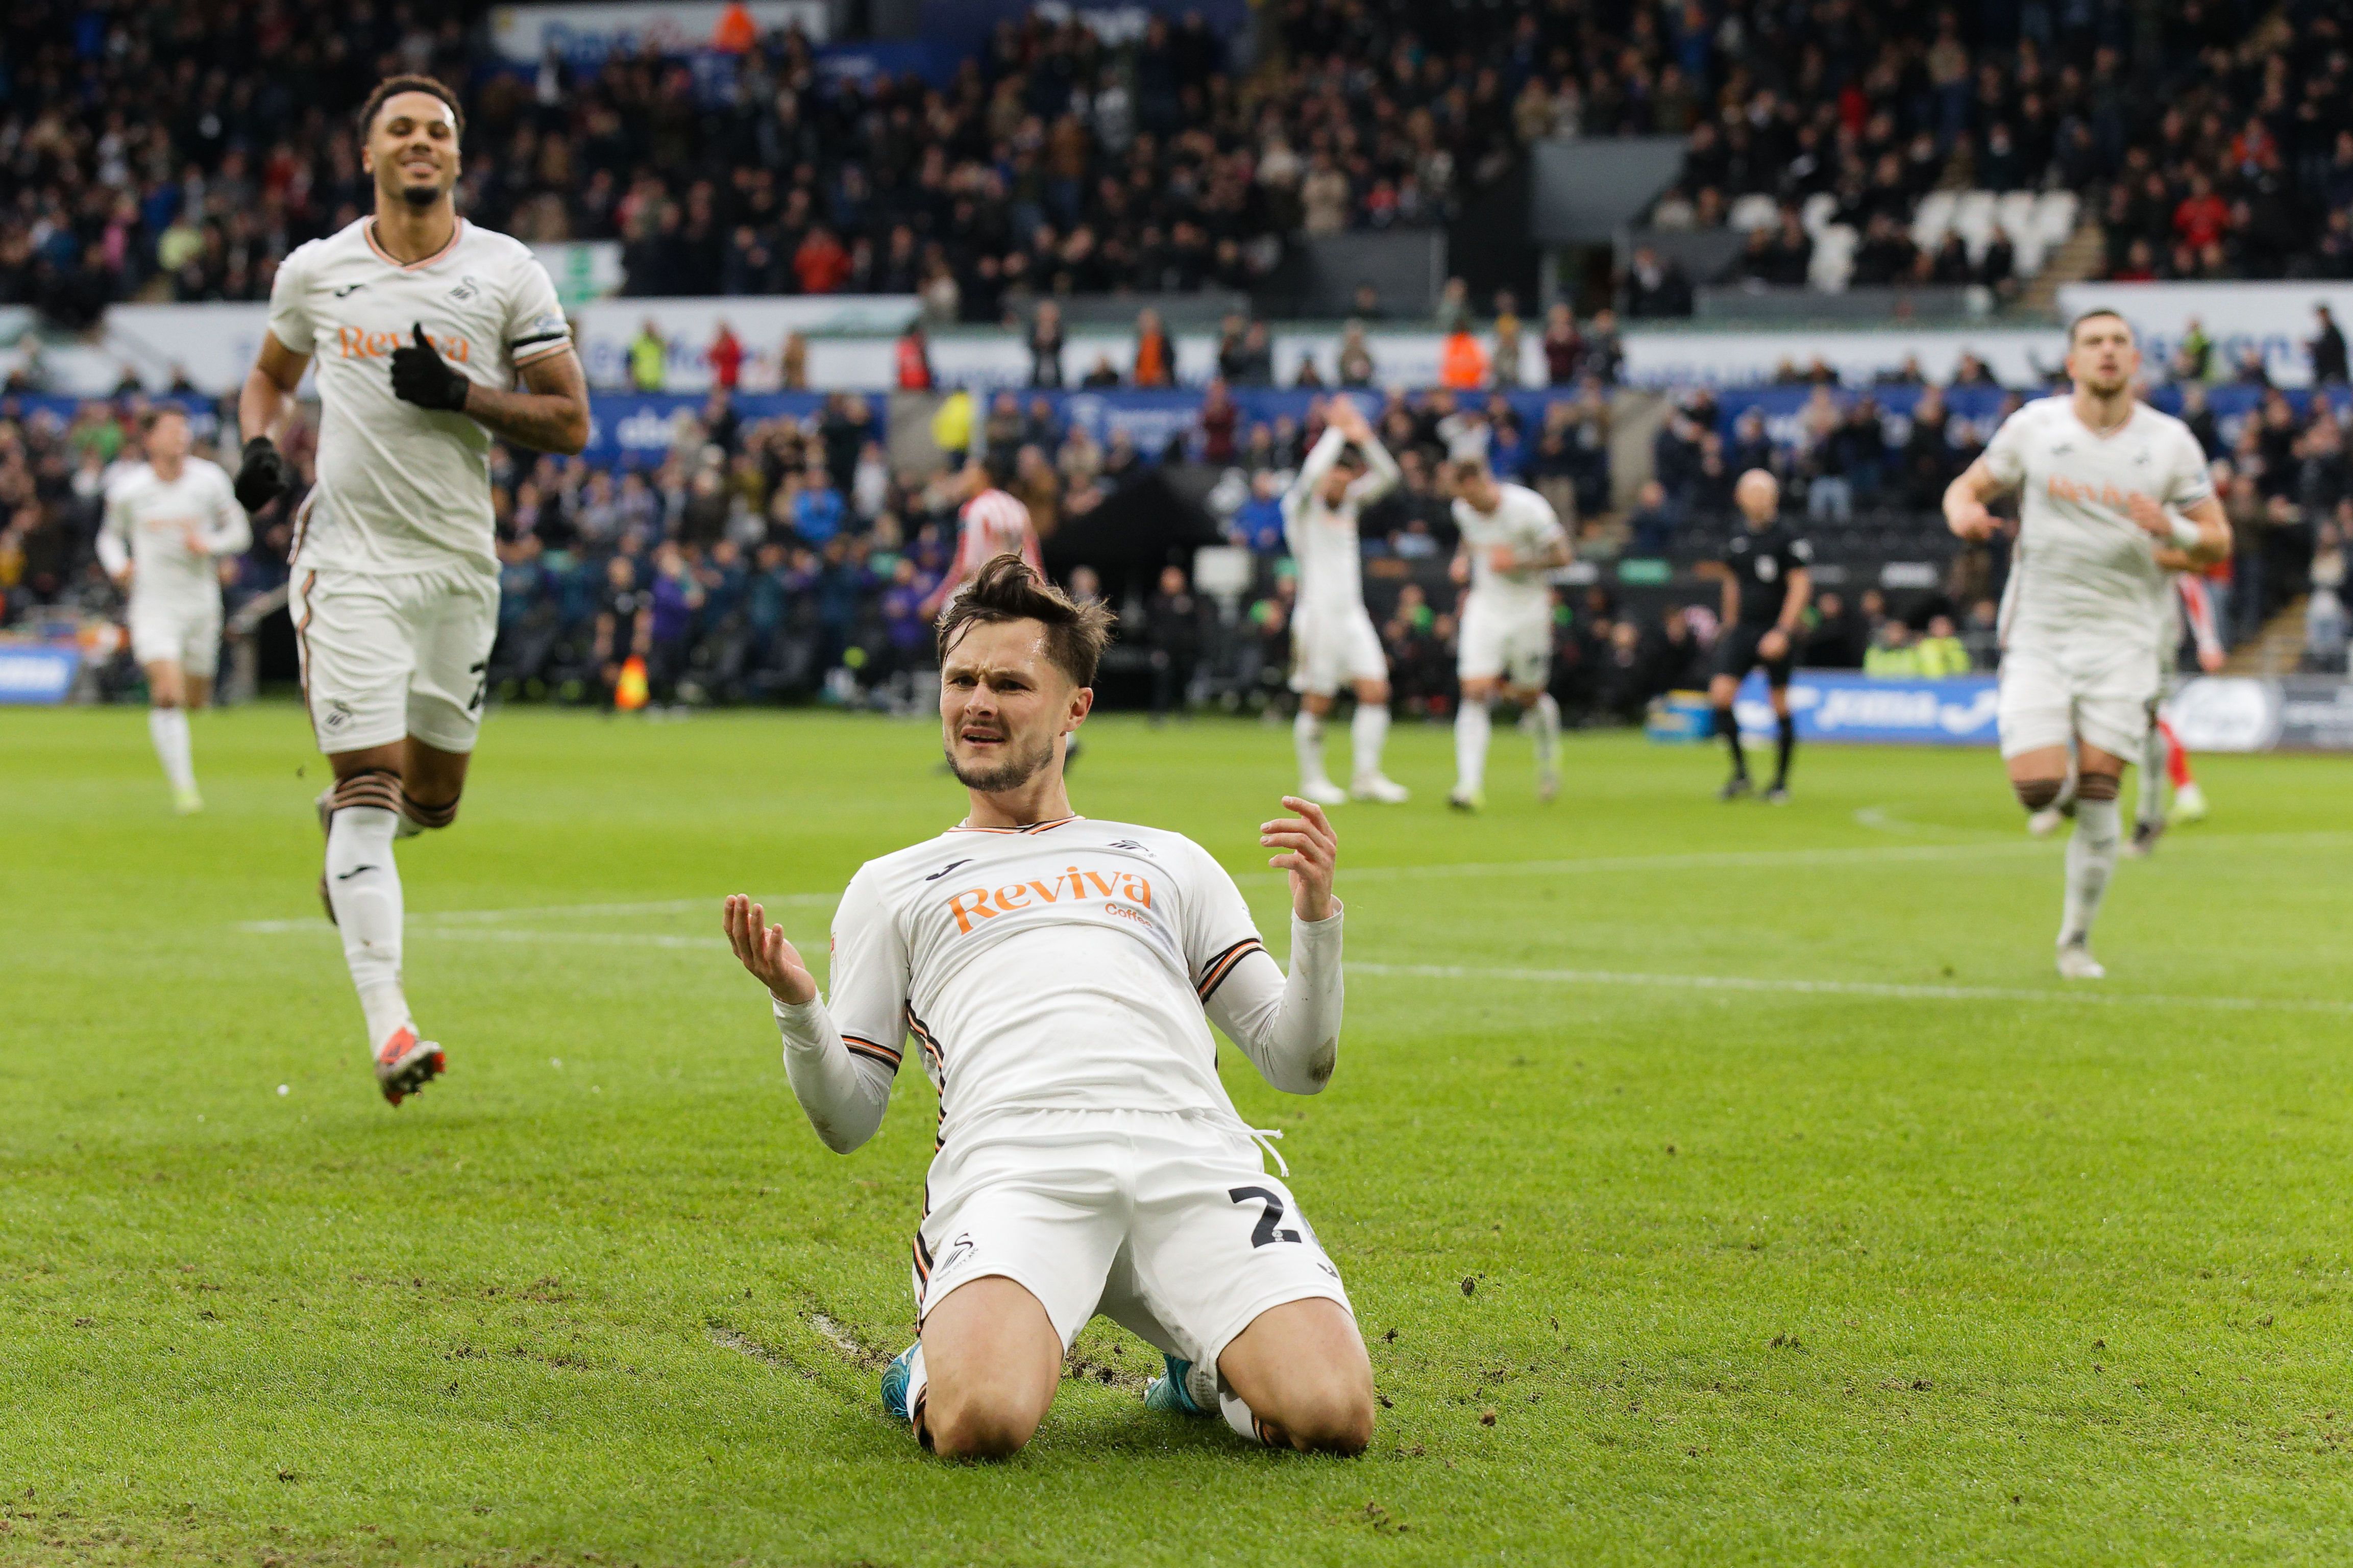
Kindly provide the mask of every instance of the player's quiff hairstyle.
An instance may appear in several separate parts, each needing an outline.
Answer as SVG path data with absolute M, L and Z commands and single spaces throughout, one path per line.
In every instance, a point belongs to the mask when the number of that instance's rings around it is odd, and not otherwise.
M 377 85 L 357 114 L 357 128 L 363 145 L 370 134 L 375 119 L 389 98 L 406 92 L 422 92 L 435 97 L 450 108 L 457 141 L 462 144 L 465 130 L 465 114 L 455 92 L 438 79 L 418 74 L 401 74 L 385 79 Z
M 2129 335 L 2131 331 L 2130 322 L 2118 311 L 2111 308 L 2096 307 L 2079 313 L 2069 321 L 2067 328 L 2067 342 L 2071 352 L 2075 344 L 2078 330 L 2085 322 L 2095 319 L 2109 318 L 2124 323 Z
M 944 654 L 954 647 L 965 630 L 974 625 L 1034 620 L 1045 627 L 1045 651 L 1050 660 L 1079 688 L 1092 687 L 1114 617 L 1101 604 L 1080 604 L 1034 572 L 1021 556 L 1008 552 L 994 556 L 950 602 L 938 621 L 939 642 Z

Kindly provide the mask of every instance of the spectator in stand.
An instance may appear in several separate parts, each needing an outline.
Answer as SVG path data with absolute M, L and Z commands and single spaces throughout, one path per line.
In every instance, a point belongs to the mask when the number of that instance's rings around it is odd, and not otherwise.
M 1204 640 L 1205 606 L 1190 588 L 1183 567 L 1171 563 L 1161 570 L 1156 589 L 1146 605 L 1145 627 L 1153 678 L 1151 714 L 1154 725 L 1164 724 L 1170 711 L 1184 712 Z
M 1201 437 L 1201 460 L 1220 467 L 1234 463 L 1237 455 L 1236 430 L 1240 415 L 1222 378 L 1210 379 L 1195 420 Z
M 1060 304 L 1047 300 L 1037 306 L 1026 342 L 1031 362 L 1028 385 L 1039 388 L 1060 389 L 1065 385 L 1062 361 L 1065 342 Z
M 1630 556 L 1647 559 L 1665 559 L 1674 553 L 1677 518 L 1665 486 L 1655 479 L 1644 481 L 1638 491 L 1636 507 L 1629 518 L 1630 537 L 1627 551 Z
M 730 393 L 737 387 L 745 354 L 742 343 L 735 336 L 725 321 L 722 320 L 707 353 L 714 385 Z
M 1120 375 L 1107 353 L 1098 353 L 1096 362 L 1082 380 L 1082 385 L 1088 390 L 1117 389 L 1122 384 Z
M 1644 245 L 1636 250 L 1625 282 L 1625 305 L 1628 317 L 1637 320 L 1689 317 L 1694 310 L 1694 299 L 1692 287 L 1679 262 L 1662 260 L 1652 247 Z
M 1273 353 L 1270 329 L 1264 321 L 1253 321 L 1244 330 L 1238 373 L 1228 378 L 1237 384 L 1253 386 L 1272 386 L 1275 376 Z
M 2342 384 L 2348 379 L 2347 342 L 2342 331 L 2335 321 L 2329 306 L 2324 303 L 2314 307 L 2319 331 L 2307 345 L 2312 363 L 2314 382 L 2320 384 Z
M 1345 388 L 1366 388 L 1373 385 L 1377 374 L 1377 365 L 1366 341 L 1365 326 L 1361 321 L 1351 320 L 1345 325 L 1337 360 L 1338 384 Z
M 811 227 L 796 249 L 791 265 L 803 294 L 820 295 L 840 291 L 849 281 L 852 270 L 851 255 L 830 228 L 821 223 Z
M 648 316 L 642 322 L 638 334 L 629 343 L 628 353 L 630 388 L 638 393 L 657 393 L 662 391 L 666 382 L 668 345 L 655 319 Z
M 786 335 L 779 355 L 780 384 L 783 390 L 799 391 L 807 389 L 807 345 L 806 336 L 797 331 Z
M 1175 385 L 1175 352 L 1173 342 L 1162 325 L 1158 311 L 1148 308 L 1139 312 L 1136 328 L 1136 342 L 1130 384 L 1137 389 L 1166 389 Z
M 1321 390 L 1325 384 L 1312 350 L 1302 350 L 1293 384 L 1293 388 Z
M 1523 384 L 1522 366 L 1524 353 L 1523 324 L 1516 311 L 1516 298 L 1506 289 L 1496 293 L 1492 362 L 1492 384 L 1500 388 L 1517 387 Z
M 1471 330 L 1466 315 L 1446 335 L 1441 342 L 1440 359 L 1440 381 L 1441 385 L 1453 391 L 1476 391 L 1487 385 L 1489 373 L 1488 357 Z
M 893 352 L 895 384 L 900 391 L 929 391 L 934 388 L 936 382 L 928 353 L 928 340 L 922 323 L 919 320 L 911 322 L 896 342 Z
M 1802 651 L 1801 662 L 1805 667 L 1837 669 L 1859 668 L 1869 639 L 1869 630 L 1837 590 L 1828 590 L 1820 595 L 1809 612 L 1810 628 Z
M 2204 173 L 2194 173 L 2189 180 L 2189 193 L 2177 205 L 2171 218 L 2173 231 L 2182 243 L 2198 252 L 2221 242 L 2231 219 L 2230 205 L 2214 191 L 2211 178 Z
M 1573 384 L 1579 372 L 1585 344 L 1578 333 L 1571 307 L 1567 302 L 1557 302 L 1548 310 L 1541 348 L 1546 358 L 1547 384 L 1556 387 Z

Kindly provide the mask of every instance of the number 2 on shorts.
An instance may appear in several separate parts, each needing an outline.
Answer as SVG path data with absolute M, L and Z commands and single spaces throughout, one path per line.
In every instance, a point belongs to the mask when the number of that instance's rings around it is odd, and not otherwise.
M 1279 1241 L 1296 1243 L 1302 1240 L 1300 1233 L 1293 1229 L 1278 1227 L 1285 1214 L 1284 1202 L 1277 1193 L 1261 1186 L 1244 1186 L 1229 1190 L 1230 1201 L 1238 1205 L 1255 1199 L 1263 1202 L 1262 1213 L 1252 1232 L 1251 1242 L 1253 1248 Z

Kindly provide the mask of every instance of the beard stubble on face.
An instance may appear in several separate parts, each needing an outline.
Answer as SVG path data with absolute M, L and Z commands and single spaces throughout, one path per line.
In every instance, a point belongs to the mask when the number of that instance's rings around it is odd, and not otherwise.
M 440 198 L 443 193 L 438 184 L 425 186 L 414 185 L 403 186 L 401 194 L 404 200 L 411 206 L 421 210 L 434 205 Z
M 951 750 L 945 752 L 951 772 L 965 787 L 984 794 L 997 794 L 1021 787 L 1050 764 L 1054 756 L 1056 737 L 1050 736 L 1030 751 L 1016 752 L 989 767 L 970 767 L 959 763 Z

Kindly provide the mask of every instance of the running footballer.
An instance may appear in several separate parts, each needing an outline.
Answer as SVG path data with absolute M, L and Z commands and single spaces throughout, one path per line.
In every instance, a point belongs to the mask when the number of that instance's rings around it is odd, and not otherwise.
M 395 1106 L 444 1069 L 441 1046 L 421 1037 L 408 1009 L 402 975 L 403 899 L 393 841 L 454 820 L 479 727 L 500 595 L 487 455 L 494 437 L 533 450 L 576 454 L 589 431 L 586 383 L 551 279 L 524 244 L 466 222 L 453 209 L 463 122 L 453 93 L 427 77 L 387 79 L 360 111 L 364 162 L 375 184 L 375 213 L 290 254 L 273 282 L 269 325 L 238 405 L 247 439 L 236 497 L 252 511 L 293 488 L 293 473 L 275 443 L 306 370 L 315 365 L 322 414 L 316 481 L 297 515 L 290 596 L 309 716 L 335 780 L 316 804 L 328 837 L 320 891 L 342 935 L 381 1093 Z
M 2066 363 L 2073 392 L 2031 402 L 2006 419 L 1980 457 L 1947 488 L 1943 508 L 1953 533 L 1981 541 L 2001 527 L 1985 503 L 2008 490 L 2020 495 L 2020 527 L 2000 611 L 2000 738 L 2010 782 L 2022 806 L 2038 814 L 2073 796 L 2076 824 L 2068 844 L 2055 966 L 2065 979 L 2097 980 L 2105 973 L 2090 950 L 2089 936 L 2120 850 L 2119 779 L 2126 763 L 2142 756 L 2172 635 L 2169 568 L 2198 567 L 2229 556 L 2232 534 L 2198 442 L 2184 423 L 2140 402 L 2134 386 L 2141 359 L 2129 325 L 2112 310 L 2089 310 L 2071 323 Z
M 940 1123 L 912 1260 L 919 1339 L 883 1374 L 883 1403 L 925 1446 L 945 1456 L 1001 1457 L 1026 1445 L 1053 1399 L 1070 1343 L 1092 1316 L 1108 1316 L 1164 1352 L 1167 1373 L 1146 1391 L 1152 1409 L 1224 1419 L 1243 1436 L 1270 1445 L 1356 1453 L 1370 1441 L 1374 1401 L 1367 1357 L 1338 1274 L 1286 1184 L 1271 1174 L 1217 1075 L 1213 1021 L 1279 1090 L 1317 1093 L 1335 1071 L 1342 1012 L 1341 907 L 1331 892 L 1337 842 L 1321 809 L 1299 796 L 1260 836 L 1289 879 L 1293 911 L 1288 976 L 1266 951 L 1234 881 L 1205 850 L 1176 832 L 1075 816 L 1062 778 L 1066 741 L 1088 715 L 1108 613 L 1071 602 L 1010 553 L 991 560 L 941 616 L 943 743 L 970 811 L 945 833 L 865 864 L 850 881 L 835 917 L 826 993 L 760 907 L 739 896 L 725 901 L 724 927 L 739 960 L 769 988 L 792 1088 L 821 1139 L 839 1152 L 857 1149 L 878 1128 L 910 1036 L 940 1094 Z

